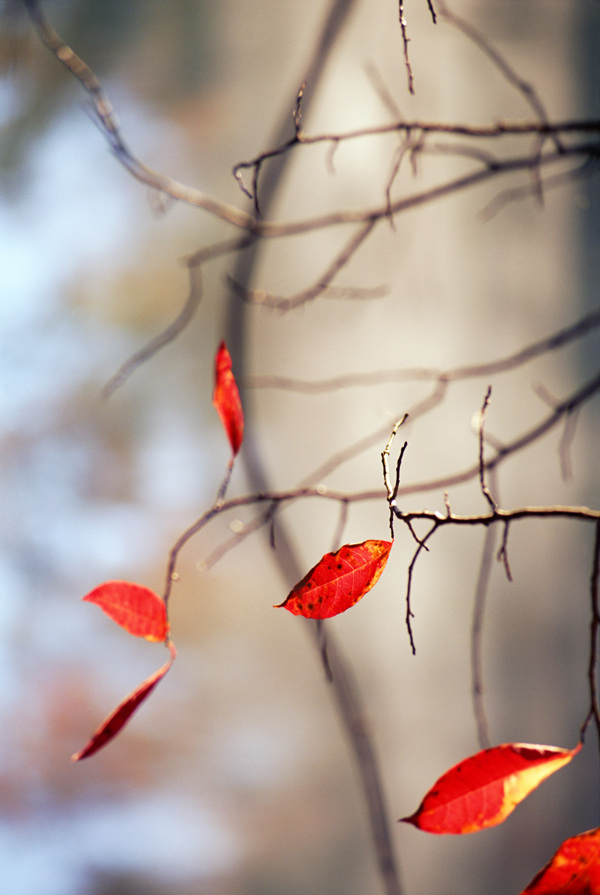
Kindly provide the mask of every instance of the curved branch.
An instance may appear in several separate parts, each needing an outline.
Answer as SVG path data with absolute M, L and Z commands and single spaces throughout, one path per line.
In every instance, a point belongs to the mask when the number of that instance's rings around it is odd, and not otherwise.
M 509 355 L 491 362 L 463 366 L 441 370 L 430 368 L 400 368 L 393 370 L 362 373 L 352 373 L 323 380 L 301 380 L 278 376 L 248 376 L 243 381 L 245 388 L 264 388 L 283 389 L 308 394 L 316 394 L 336 391 L 350 387 L 377 386 L 388 383 L 407 381 L 424 381 L 451 382 L 487 376 L 510 371 L 544 354 L 558 349 L 586 335 L 600 326 L 600 307 L 584 316 L 574 323 Z

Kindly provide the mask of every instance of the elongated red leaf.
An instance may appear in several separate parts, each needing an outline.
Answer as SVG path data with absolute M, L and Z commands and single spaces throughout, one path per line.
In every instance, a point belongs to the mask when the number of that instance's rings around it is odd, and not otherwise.
M 500 745 L 480 752 L 462 761 L 443 775 L 426 795 L 416 813 L 401 820 L 428 832 L 462 834 L 473 832 L 502 823 L 516 806 L 546 778 L 569 762 L 582 747 L 579 743 L 572 751 L 556 747 L 516 743 Z
M 133 714 L 168 671 L 176 658 L 176 652 L 173 642 L 168 642 L 171 654 L 169 661 L 148 678 L 137 688 L 128 695 L 102 723 L 82 750 L 72 756 L 72 761 L 79 761 L 92 755 L 111 741 L 121 730 L 130 719 Z
M 83 599 L 98 606 L 114 621 L 132 635 L 142 637 L 153 642 L 163 641 L 167 638 L 169 631 L 165 604 L 157 594 L 148 588 L 137 584 L 124 581 L 108 581 L 88 593 Z
M 600 895 L 600 827 L 565 840 L 547 865 L 540 871 L 521 895 Z
M 293 614 L 315 619 L 323 619 L 335 616 L 351 607 L 373 587 L 379 578 L 387 562 L 393 541 L 368 540 L 358 544 L 343 545 L 336 553 L 325 554 L 318 564 L 294 587 L 284 602 L 276 608 L 284 607 Z
M 244 420 L 239 391 L 233 374 L 231 357 L 224 341 L 222 341 L 218 349 L 215 360 L 215 386 L 213 396 L 213 402 L 229 440 L 234 457 L 238 452 L 242 444 L 244 429 Z

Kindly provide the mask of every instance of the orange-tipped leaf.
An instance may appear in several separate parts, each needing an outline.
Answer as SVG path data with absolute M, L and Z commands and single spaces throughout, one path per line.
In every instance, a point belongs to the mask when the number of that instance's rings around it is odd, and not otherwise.
M 430 833 L 467 834 L 502 823 L 520 802 L 534 790 L 542 781 L 568 763 L 581 748 L 579 743 L 572 751 L 551 746 L 511 743 L 487 749 L 467 758 L 446 772 L 434 785 L 424 798 L 418 810 L 413 815 L 400 819 Z
M 236 456 L 242 444 L 244 429 L 244 417 L 238 387 L 232 371 L 232 361 L 228 350 L 224 341 L 222 341 L 217 351 L 215 359 L 215 384 L 213 396 L 213 403 L 218 413 L 230 443 L 233 455 Z
M 154 643 L 166 640 L 169 630 L 165 604 L 157 594 L 148 588 L 137 584 L 124 581 L 109 581 L 97 587 L 81 599 L 98 606 L 114 621 L 132 635 L 142 637 Z
M 293 614 L 315 619 L 330 618 L 343 612 L 352 606 L 366 594 L 377 582 L 387 562 L 393 541 L 367 540 L 361 543 L 344 545 L 337 552 L 325 554 L 322 558 L 292 590 L 280 607 L 285 608 Z
M 600 827 L 580 834 L 564 841 L 547 865 L 540 871 L 521 895 L 600 895 Z

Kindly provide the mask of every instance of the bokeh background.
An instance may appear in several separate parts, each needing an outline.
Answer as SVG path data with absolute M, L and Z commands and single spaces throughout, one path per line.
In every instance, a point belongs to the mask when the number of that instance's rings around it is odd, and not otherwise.
M 178 204 L 161 211 L 155 197 L 119 166 L 90 117 L 82 89 L 40 44 L 19 2 L 1 2 L 0 155 L 1 474 L 0 561 L 0 861 L 4 890 L 11 895 L 355 895 L 380 891 L 358 777 L 313 645 L 302 621 L 272 609 L 294 584 L 291 561 L 280 563 L 264 531 L 247 537 L 207 571 L 206 557 L 254 517 L 253 511 L 218 519 L 184 548 L 170 610 L 178 662 L 117 741 L 86 762 L 69 761 L 116 702 L 165 660 L 162 647 L 136 642 L 79 598 L 107 578 L 133 579 L 161 592 L 169 546 L 213 502 L 228 459 L 228 447 L 211 403 L 213 354 L 224 333 L 245 347 L 239 377 L 276 375 L 315 380 L 339 374 L 416 367 L 448 368 L 500 358 L 578 319 L 598 303 L 598 188 L 593 179 L 547 193 L 543 209 L 531 199 L 511 204 L 486 223 L 480 214 L 503 186 L 523 184 L 523 177 L 445 199 L 381 226 L 335 283 L 345 287 L 387 287 L 384 297 L 359 300 L 322 298 L 288 315 L 244 306 L 226 283 L 234 258 L 207 267 L 202 302 L 192 325 L 105 401 L 100 390 L 123 361 L 175 318 L 189 288 L 181 257 L 231 232 L 204 213 Z M 470 626 L 483 531 L 440 532 L 417 566 L 413 593 L 417 655 L 412 657 L 404 624 L 406 569 L 415 545 L 401 529 L 385 575 L 369 597 L 331 623 L 355 671 L 380 759 L 406 895 L 519 893 L 565 838 L 599 824 L 598 745 L 591 731 L 583 754 L 527 800 L 502 827 L 463 838 L 430 837 L 394 820 L 412 812 L 441 771 L 478 749 L 470 695 Z M 133 152 L 153 167 L 229 202 L 249 207 L 230 173 L 234 164 L 270 147 L 274 128 L 289 111 L 329 4 L 320 0 L 52 0 L 43 7 L 60 33 L 101 77 Z M 574 745 L 586 711 L 592 526 L 561 520 L 513 525 L 509 545 L 514 582 L 493 568 L 484 643 L 486 694 L 492 740 Z M 434 28 L 425 2 L 406 4 L 416 95 L 408 95 L 396 0 L 356 0 L 303 124 L 308 133 L 332 132 L 385 123 L 393 117 L 376 83 L 380 82 L 405 118 L 477 124 L 532 115 L 524 98 L 462 33 L 442 21 Z M 431 393 L 431 382 L 402 381 L 315 395 L 245 388 L 249 454 L 259 458 L 271 488 L 292 488 L 338 452 L 393 422 Z M 458 0 L 451 7 L 479 28 L 538 91 L 552 119 L 598 115 L 600 8 L 593 0 Z M 382 202 L 398 138 L 388 136 L 296 151 L 271 213 L 282 220 Z M 599 507 L 597 399 L 580 413 L 568 481 L 561 476 L 558 430 L 501 468 L 497 483 L 502 506 L 569 503 Z M 600 342 L 595 335 L 495 380 L 488 431 L 506 443 L 549 412 L 535 385 L 562 399 L 596 368 Z M 435 412 L 408 425 L 403 481 L 410 484 L 461 470 L 477 461 L 473 422 L 488 384 L 486 378 L 457 383 Z M 257 260 L 252 285 L 286 295 L 314 282 L 349 233 L 338 228 L 266 244 Z M 274 530 L 304 571 L 334 545 L 340 508 L 315 500 L 288 506 Z M 380 488 L 383 440 L 317 480 L 350 491 Z M 442 154 L 403 167 L 394 189 L 399 196 L 465 169 L 465 161 Z M 349 507 L 343 541 L 387 536 L 387 507 L 383 500 Z M 449 499 L 456 512 L 484 511 L 477 483 L 451 488 Z M 407 497 L 406 508 L 444 509 L 442 491 Z M 232 496 L 253 487 L 241 455 L 230 484 Z

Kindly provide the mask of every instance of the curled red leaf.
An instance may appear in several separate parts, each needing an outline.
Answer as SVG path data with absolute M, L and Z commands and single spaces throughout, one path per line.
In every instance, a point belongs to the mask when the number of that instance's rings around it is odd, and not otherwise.
M 110 742 L 123 728 L 137 709 L 168 671 L 176 658 L 176 652 L 173 642 L 169 642 L 170 660 L 145 680 L 121 702 L 103 722 L 83 748 L 72 756 L 72 761 L 79 761 L 92 755 Z
M 148 588 L 137 584 L 124 581 L 109 581 L 97 587 L 81 599 L 98 606 L 114 621 L 132 635 L 142 637 L 153 642 L 160 642 L 166 640 L 169 633 L 169 627 L 165 604 L 157 594 Z
M 228 350 L 224 341 L 222 341 L 217 351 L 215 359 L 215 384 L 213 396 L 213 403 L 218 413 L 230 443 L 233 455 L 236 456 L 242 444 L 244 429 L 244 417 L 238 387 L 232 371 L 232 361 Z
M 322 558 L 292 590 L 283 603 L 279 604 L 277 608 L 285 608 L 293 614 L 315 619 L 323 619 L 333 617 L 348 609 L 364 596 L 377 582 L 387 562 L 393 541 L 367 540 L 361 543 L 345 545 L 336 552 L 325 554 Z
M 581 742 L 572 751 L 551 746 L 511 743 L 487 749 L 467 758 L 449 770 L 436 782 L 414 814 L 401 820 L 428 832 L 459 834 L 470 833 L 502 823 L 518 804 L 545 779 L 570 761 L 581 748 Z
M 521 895 L 600 895 L 600 828 L 596 828 L 565 840 L 548 863 L 536 876 Z

